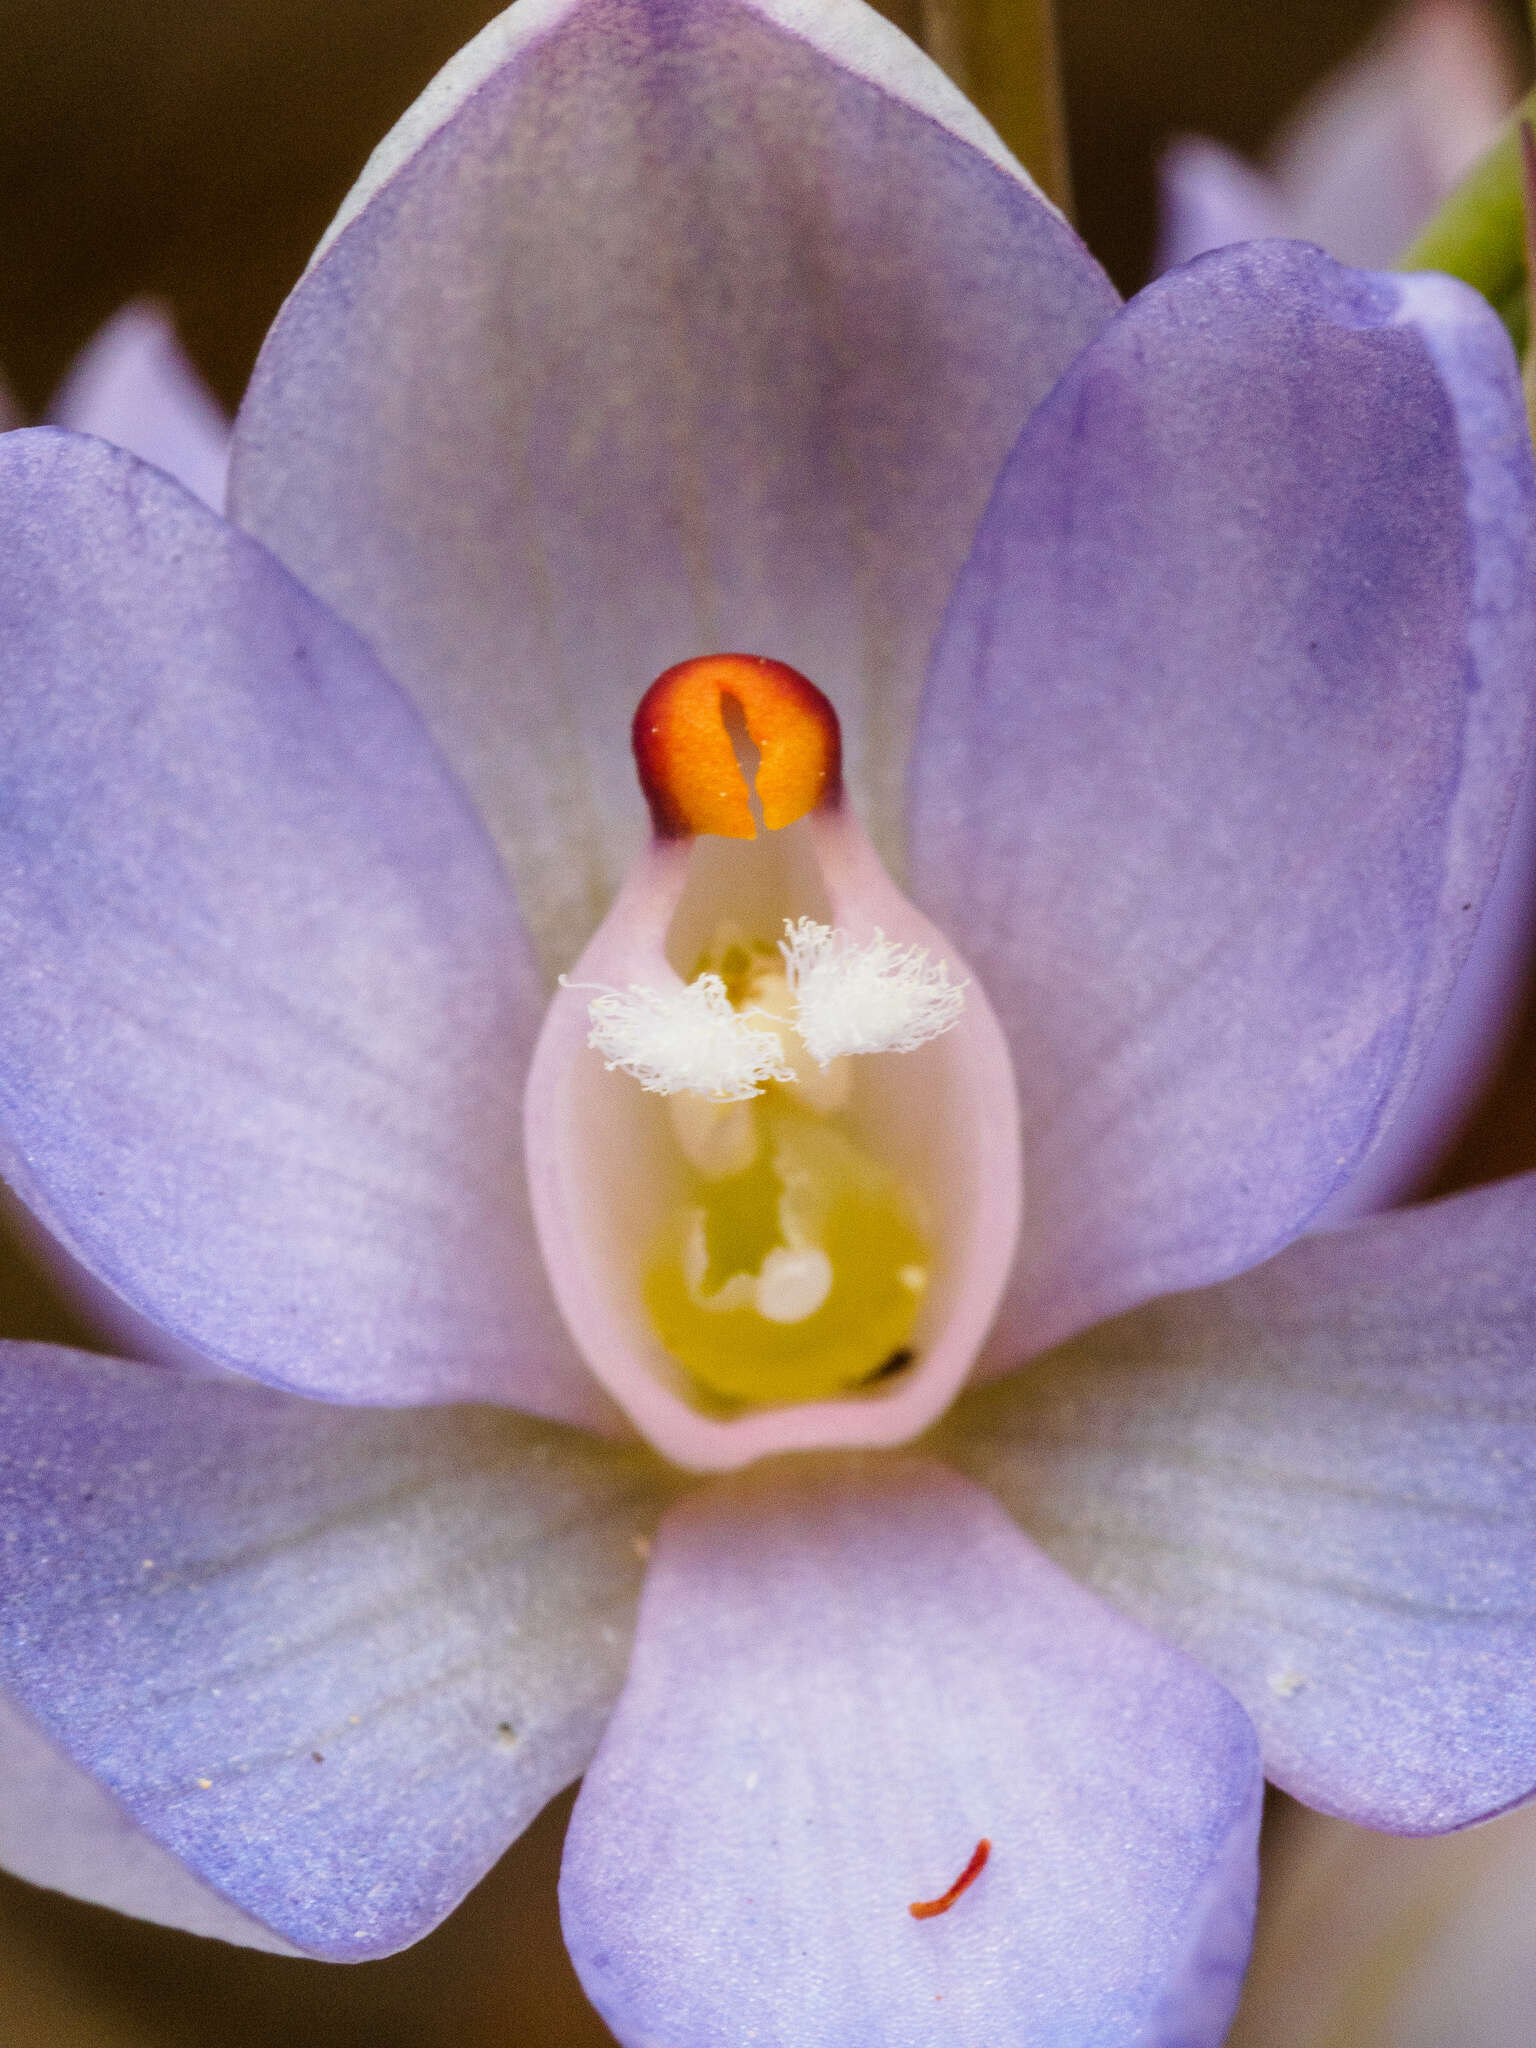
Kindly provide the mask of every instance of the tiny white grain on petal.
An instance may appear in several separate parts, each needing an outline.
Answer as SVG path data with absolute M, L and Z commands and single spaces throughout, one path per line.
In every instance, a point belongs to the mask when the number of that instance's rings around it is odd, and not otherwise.
M 768 1080 L 787 1082 L 794 1079 L 776 1032 L 752 1026 L 733 1009 L 722 978 L 707 972 L 690 983 L 662 989 L 633 985 L 623 990 L 600 986 L 588 1006 L 589 1046 L 600 1054 L 609 1070 L 620 1069 L 639 1081 L 646 1090 L 667 1095 L 688 1091 L 722 1102 L 744 1101 L 758 1095 Z M 562 986 L 588 987 L 562 979 Z
M 911 1051 L 955 1027 L 963 1010 L 965 983 L 952 984 L 947 961 L 931 961 L 925 948 L 890 942 L 878 928 L 872 941 L 859 945 L 847 933 L 803 918 L 786 922 L 786 938 L 779 943 L 789 985 L 796 998 L 796 1028 L 809 1053 L 824 1068 L 834 1059 L 853 1054 Z

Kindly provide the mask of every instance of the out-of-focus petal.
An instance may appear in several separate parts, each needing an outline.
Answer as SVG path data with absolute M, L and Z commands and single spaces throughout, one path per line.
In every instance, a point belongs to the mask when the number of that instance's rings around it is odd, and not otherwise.
M 1253 1965 L 1228 2048 L 1451 2048 L 1529 2048 L 1536 2005 L 1536 1947 L 1530 1933 L 1536 1914 L 1536 1809 L 1525 1808 L 1479 1828 L 1425 1842 L 1360 1830 L 1339 1820 L 1290 1807 L 1283 1811 L 1266 1865 L 1266 1911 L 1261 1915 Z
M 628 1681 L 576 1802 L 560 1889 L 567 1942 L 586 1989 L 623 2043 L 706 2048 L 727 2040 L 793 2042 L 797 2048 L 989 2042 L 1219 2042 L 1238 1988 L 1229 1935 L 1251 1907 L 1258 1779 L 1251 1729 L 1229 1699 L 1188 1661 L 1114 1615 L 1049 1565 L 983 1493 L 924 1460 L 828 1458 L 765 1466 L 698 1492 L 662 1522 L 644 1594 Z M 946 1914 L 919 1921 L 907 1908 L 945 1892 L 983 1838 L 991 1859 Z M 1209 2030 L 1172 2031 L 1201 2008 L 1190 1984 L 1204 1982 Z
M 143 1832 L 111 1794 L 49 1742 L 27 1717 L 0 1695 L 0 1866 L 34 1883 L 194 1933 L 289 1955 L 299 1952 L 200 1881 L 183 1863 Z
M 1367 278 L 1296 244 L 1269 243 L 1214 254 L 1150 287 L 1068 373 L 1021 439 L 986 518 L 940 642 L 914 761 L 913 876 L 918 901 L 963 940 L 1012 1039 L 1024 1117 L 1026 1216 L 1020 1263 L 991 1348 L 998 1366 L 1141 1298 L 1222 1277 L 1276 1250 L 1357 1173 L 1395 1121 L 1419 1110 L 1412 1096 L 1491 890 L 1527 752 L 1530 677 L 1536 670 L 1536 561 L 1529 443 L 1513 358 L 1499 324 L 1476 294 L 1443 278 Z
M 234 1904 L 304 1951 L 345 1960 L 384 1952 L 413 1939 L 450 1909 L 550 1796 L 584 1766 L 621 1679 L 645 1544 L 666 1484 L 650 1456 L 492 1410 L 358 1411 L 42 1347 L 12 1346 L 0 1355 L 0 1522 L 4 1536 L 0 1684 L 54 1743 L 106 1785 L 143 1829 Z M 152 1884 L 131 1905 L 152 1914 L 160 1897 Z
M 225 525 L 165 476 L 101 442 L 45 430 L 0 440 L 0 962 L 0 1153 L 7 1178 L 72 1257 L 137 1315 L 206 1357 L 300 1391 L 363 1402 L 491 1398 L 580 1421 L 608 1411 L 563 1334 L 537 1258 L 520 1159 L 521 1083 L 541 1007 L 537 977 L 493 850 L 413 712 L 361 644 L 248 537 Z
M 1081 1338 L 1045 1362 L 969 1400 L 955 1415 L 953 1452 L 1065 1566 L 1204 1663 L 1242 1701 L 1259 1728 L 1269 1775 L 1309 1804 L 1400 1833 L 1458 1827 L 1529 1796 L 1536 1782 L 1536 1361 L 1536 1175 L 1300 1242 L 1263 1268 L 1219 1287 L 1151 1305 Z
M 1223 144 L 1203 137 L 1178 137 L 1160 155 L 1157 166 L 1159 217 L 1155 270 L 1158 274 L 1206 252 L 1238 242 L 1268 238 L 1288 232 L 1284 206 L 1270 179 Z
M 1395 14 L 1379 42 L 1333 75 L 1295 111 L 1269 154 L 1286 233 L 1320 243 L 1342 261 L 1369 267 L 1392 263 L 1462 175 L 1491 144 L 1519 89 L 1519 70 L 1504 20 L 1480 0 L 1411 0 Z
M 727 645 L 787 659 L 825 687 L 842 717 L 846 766 L 866 823 L 889 852 L 923 666 L 942 606 L 1002 459 L 1029 411 L 1116 304 L 1104 275 L 962 97 L 888 22 L 851 0 L 522 0 L 462 53 L 383 144 L 267 341 L 236 426 L 234 514 L 367 636 L 425 713 L 492 824 L 547 963 L 568 967 L 614 892 L 644 828 L 623 739 L 640 692 L 671 662 Z
M 1232 242 L 1280 234 L 1316 242 L 1343 262 L 1375 268 L 1392 263 L 1458 180 L 1492 142 L 1518 90 L 1518 70 L 1504 21 L 1481 0 L 1408 0 L 1366 52 L 1331 75 L 1302 103 L 1269 152 L 1267 169 L 1258 170 L 1222 144 L 1200 137 L 1179 138 L 1159 163 L 1160 224 L 1157 267 L 1160 271 Z
M 161 308 L 147 301 L 124 306 L 98 333 L 78 357 L 48 409 L 48 419 L 63 428 L 104 438 L 170 474 L 216 510 L 223 506 L 229 459 L 230 424 L 180 345 L 173 324 Z

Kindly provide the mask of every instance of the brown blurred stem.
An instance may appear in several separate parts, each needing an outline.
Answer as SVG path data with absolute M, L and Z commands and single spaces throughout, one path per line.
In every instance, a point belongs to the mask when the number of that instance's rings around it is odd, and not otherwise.
M 919 43 L 960 89 L 972 100 L 1050 198 L 1065 211 L 1070 211 L 1070 184 L 1057 43 L 1052 0 L 876 0 L 883 11 Z

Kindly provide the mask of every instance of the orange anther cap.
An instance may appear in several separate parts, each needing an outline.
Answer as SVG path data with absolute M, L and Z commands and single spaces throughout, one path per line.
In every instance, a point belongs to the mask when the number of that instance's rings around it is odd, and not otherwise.
M 787 826 L 823 802 L 835 801 L 841 790 L 841 744 L 838 718 L 826 696 L 798 671 L 776 660 L 746 654 L 717 654 L 688 660 L 664 671 L 642 697 L 633 721 L 632 742 L 639 776 L 659 836 L 672 838 L 707 833 L 738 839 L 757 836 L 749 793 L 724 717 L 728 699 L 738 707 L 746 733 L 759 752 L 756 791 L 764 823 L 770 830 Z

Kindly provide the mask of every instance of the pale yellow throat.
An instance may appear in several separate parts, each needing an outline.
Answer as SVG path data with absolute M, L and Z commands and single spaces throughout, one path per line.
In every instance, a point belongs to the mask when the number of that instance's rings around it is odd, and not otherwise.
M 944 968 L 880 938 L 858 948 L 841 935 L 802 919 L 778 942 L 722 925 L 699 961 L 670 1041 L 656 1010 L 632 1007 L 647 991 L 592 1005 L 595 1046 L 668 1098 L 669 1131 L 682 1156 L 681 1196 L 659 1230 L 643 1271 L 644 1308 L 666 1351 L 691 1379 L 704 1405 L 722 1410 L 823 1400 L 879 1385 L 905 1370 L 931 1267 L 930 1243 L 908 1192 L 860 1136 L 852 1104 L 854 1054 L 908 1049 L 950 1027 L 963 999 Z M 625 1016 L 639 1051 L 624 1057 Z M 739 1074 L 729 1072 L 731 1045 L 739 1046 Z

